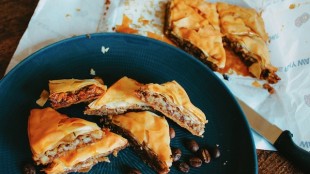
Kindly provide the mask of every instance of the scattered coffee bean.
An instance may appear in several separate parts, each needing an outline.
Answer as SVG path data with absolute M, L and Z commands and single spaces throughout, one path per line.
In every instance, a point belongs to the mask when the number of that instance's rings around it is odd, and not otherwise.
M 191 157 L 189 160 L 189 164 L 193 167 L 200 167 L 202 164 L 202 160 L 200 158 L 196 157 Z
M 182 151 L 178 148 L 172 148 L 172 157 L 174 162 L 179 160 L 180 159 L 182 155 Z
M 218 146 L 215 146 L 213 149 L 212 147 L 211 154 L 213 158 L 217 158 L 220 157 L 220 151 Z
M 128 172 L 128 174 L 142 174 L 140 171 L 134 168 L 131 168 Z
M 197 142 L 194 140 L 189 140 L 186 142 L 186 146 L 188 149 L 189 150 L 194 153 L 198 151 L 199 150 L 199 146 Z
M 173 139 L 175 136 L 175 131 L 171 126 L 169 129 L 170 138 Z
M 198 154 L 201 160 L 205 163 L 209 163 L 211 161 L 211 157 L 209 151 L 207 149 L 203 148 L 199 150 Z
M 179 170 L 185 173 L 188 173 L 190 169 L 189 165 L 184 162 L 180 162 L 182 163 L 179 163 L 178 168 Z
M 23 167 L 23 174 L 36 174 L 36 170 L 33 164 L 29 163 L 26 163 Z

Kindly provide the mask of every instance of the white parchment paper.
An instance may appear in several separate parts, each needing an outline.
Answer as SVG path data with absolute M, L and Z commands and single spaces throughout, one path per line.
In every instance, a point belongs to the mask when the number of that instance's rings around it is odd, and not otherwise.
M 229 75 L 229 81 L 223 80 L 232 92 L 272 123 L 278 125 L 282 130 L 288 129 L 294 134 L 293 138 L 297 145 L 309 151 L 310 149 L 310 39 L 310 1 L 302 0 L 230 0 L 222 1 L 254 8 L 261 11 L 270 40 L 269 46 L 272 64 L 279 68 L 278 75 L 283 79 L 275 85 L 276 93 L 271 95 L 264 89 L 252 86 L 253 78 L 234 75 Z M 139 30 L 138 34 L 147 36 L 148 31 L 162 36 L 161 26 L 163 26 L 164 4 L 168 0 L 113 0 L 109 3 L 104 0 L 93 0 L 89 1 L 83 0 L 40 0 L 38 5 L 27 28 L 7 69 L 7 72 L 12 69 L 15 65 L 34 52 L 43 47 L 60 40 L 78 35 L 101 32 L 113 32 L 116 25 L 121 25 L 124 14 L 133 21 L 129 27 Z M 261 149 L 275 149 L 261 137 L 253 132 L 256 148 Z M 142 19 L 150 22 L 142 24 Z M 215 73 L 222 79 L 222 75 Z M 263 84 L 262 80 L 257 82 Z

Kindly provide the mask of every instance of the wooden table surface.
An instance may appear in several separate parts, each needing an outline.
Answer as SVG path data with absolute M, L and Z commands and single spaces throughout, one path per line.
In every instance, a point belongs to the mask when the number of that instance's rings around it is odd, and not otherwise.
M 5 69 L 9 63 L 20 40 L 24 32 L 25 31 L 38 2 L 38 0 L 0 0 L 0 80 L 4 75 Z M 258 161 L 259 171 L 260 174 L 292 174 L 301 173 L 298 169 L 294 168 L 292 164 L 283 157 L 276 152 L 267 151 L 263 150 L 257 150 Z

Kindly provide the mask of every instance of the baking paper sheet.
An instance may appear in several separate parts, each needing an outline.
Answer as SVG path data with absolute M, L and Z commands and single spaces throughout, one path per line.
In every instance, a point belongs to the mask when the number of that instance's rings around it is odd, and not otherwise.
M 310 39 L 310 1 L 282 0 L 230 0 L 225 2 L 254 8 L 261 12 L 270 38 L 269 46 L 272 64 L 279 68 L 278 75 L 283 79 L 274 86 L 276 93 L 271 95 L 264 89 L 253 86 L 254 78 L 232 75 L 229 76 L 229 81 L 223 79 L 222 74 L 216 73 L 236 96 L 237 96 L 272 123 L 277 125 L 282 129 L 288 129 L 294 134 L 293 138 L 297 145 L 309 151 L 310 147 L 310 44 L 309 46 Z M 115 31 L 117 25 L 121 25 L 123 21 L 124 15 L 133 21 L 128 27 L 139 30 L 138 34 L 146 36 L 151 33 L 153 37 L 162 37 L 162 32 L 164 9 L 164 5 L 167 0 L 148 0 L 144 1 L 134 0 L 115 0 L 111 1 L 99 0 L 85 1 L 87 0 L 40 0 L 27 29 L 24 34 L 8 67 L 7 71 L 11 70 L 16 64 L 34 52 L 43 47 L 60 40 L 78 35 L 101 32 L 111 32 Z M 253 132 L 256 148 L 261 149 L 275 149 L 262 138 Z M 265 83 L 262 81 L 257 81 L 261 84 Z

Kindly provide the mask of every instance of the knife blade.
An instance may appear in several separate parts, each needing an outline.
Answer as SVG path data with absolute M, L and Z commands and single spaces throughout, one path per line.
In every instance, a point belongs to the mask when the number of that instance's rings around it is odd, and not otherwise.
M 292 139 L 293 135 L 289 130 L 282 130 L 275 125 L 269 122 L 245 103 L 236 97 L 236 98 L 246 117 L 252 129 L 262 136 L 273 145 L 278 151 L 278 152 L 289 160 L 306 174 L 310 173 L 310 153 L 296 145 Z

